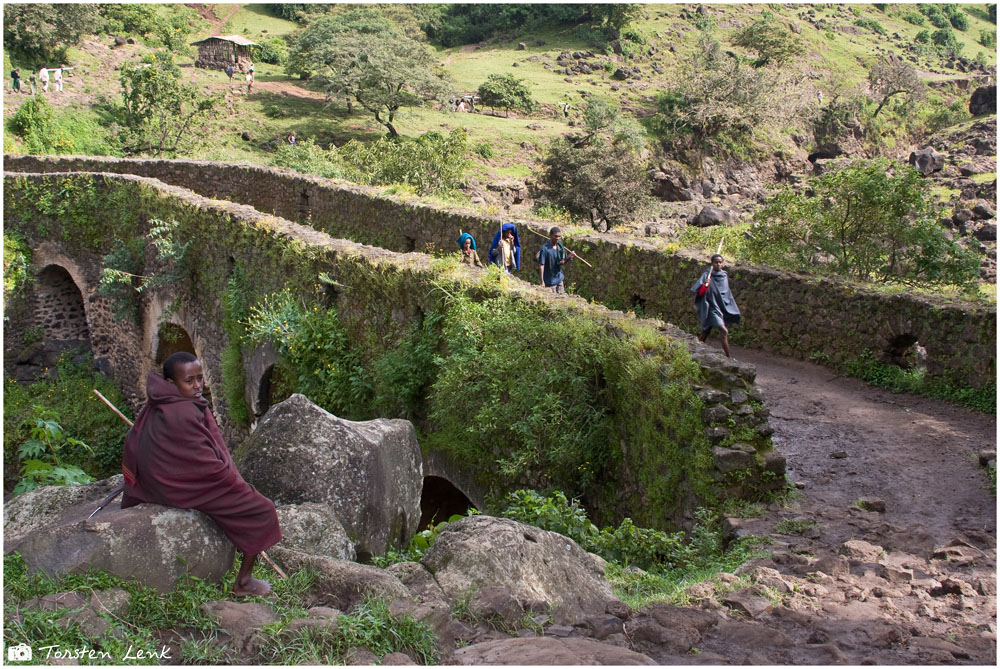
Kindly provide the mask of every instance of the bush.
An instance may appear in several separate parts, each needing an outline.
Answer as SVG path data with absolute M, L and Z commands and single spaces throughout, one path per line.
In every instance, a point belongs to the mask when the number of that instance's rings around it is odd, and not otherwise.
M 996 39 L 996 31 L 991 31 L 985 30 L 980 32 L 980 36 L 979 43 L 984 46 L 988 48 L 995 48 L 997 44 Z
M 946 5 L 942 5 L 942 12 L 948 19 L 952 27 L 956 28 L 958 30 L 965 31 L 968 27 L 968 19 L 964 12 L 956 5 L 944 4 Z
M 54 111 L 42 94 L 25 101 L 10 119 L 9 123 L 13 133 L 24 140 L 26 152 L 32 154 L 60 154 L 71 153 L 74 148 L 73 142 L 66 133 L 54 120 Z
M 319 146 L 311 138 L 299 142 L 294 146 L 282 142 L 271 162 L 272 165 L 292 169 L 301 173 L 315 175 L 328 178 L 345 178 L 345 172 L 342 166 L 335 148 L 328 150 Z
M 756 215 L 757 226 L 748 242 L 748 254 L 753 261 L 800 269 L 810 268 L 817 257 L 829 258 L 825 266 L 828 271 L 864 280 L 930 286 L 951 284 L 972 290 L 978 277 L 978 261 L 974 255 L 949 240 L 936 222 L 926 185 L 912 168 L 882 160 L 856 162 L 845 168 L 811 179 L 807 196 L 786 190 L 773 197 Z
M 918 12 L 910 10 L 906 10 L 902 12 L 901 17 L 904 21 L 916 26 L 921 26 L 925 25 L 925 19 L 923 15 Z
M 372 185 L 406 184 L 414 187 L 418 193 L 446 195 L 455 191 L 459 187 L 467 165 L 467 133 L 461 128 L 452 130 L 447 136 L 432 130 L 414 139 L 404 138 L 392 139 L 385 136 L 367 145 L 354 139 L 338 149 L 337 153 L 347 178 L 361 184 Z
M 13 483 L 24 462 L 18 454 L 19 447 L 31 438 L 31 430 L 37 426 L 37 418 L 43 414 L 58 423 L 64 435 L 71 435 L 89 446 L 89 450 L 73 443 L 61 454 L 64 462 L 79 467 L 94 479 L 102 479 L 117 473 L 120 469 L 123 439 L 128 427 L 93 394 L 92 389 L 96 388 L 126 415 L 131 413 L 116 382 L 92 370 L 90 363 L 73 364 L 67 354 L 59 362 L 57 380 L 41 379 L 26 385 L 18 384 L 9 379 L 5 383 L 3 419 L 4 433 L 5 490 Z
M 484 83 L 479 86 L 477 92 L 481 99 L 481 104 L 494 108 L 504 109 L 506 116 L 511 109 L 529 113 L 536 109 L 537 105 L 531 97 L 529 90 L 523 79 L 519 79 L 510 74 L 503 75 L 491 74 Z
M 101 16 L 106 20 L 105 30 L 110 34 L 131 34 L 144 36 L 154 31 L 156 27 L 157 17 L 156 6 L 151 4 L 99 4 Z
M 883 36 L 887 35 L 887 32 L 883 26 L 877 21 L 873 19 L 863 18 L 859 18 L 854 21 L 854 24 L 861 27 Z
M 287 61 L 289 52 L 288 46 L 285 40 L 279 37 L 269 37 L 261 40 L 257 47 L 252 47 L 253 60 L 265 63 L 279 65 L 283 64 Z
M 959 42 L 953 31 L 946 28 L 934 32 L 931 36 L 932 43 L 945 52 L 949 52 L 956 56 L 960 54 L 964 45 Z
M 927 30 L 920 30 L 917 34 L 913 40 L 919 44 L 929 44 L 931 40 L 930 32 Z
M 805 49 L 801 39 L 791 32 L 787 27 L 769 19 L 761 19 L 740 31 L 733 37 L 733 44 L 756 53 L 758 57 L 755 66 L 759 67 L 771 64 L 780 66 L 805 53 Z
M 494 157 L 494 151 L 492 145 L 486 143 L 482 143 L 477 145 L 473 149 L 473 151 L 485 159 L 490 159 Z
M 97 31 L 103 23 L 97 5 L 80 3 L 45 4 L 41 3 L 21 4 L 12 3 L 3 7 L 3 33 L 4 47 L 46 60 L 57 61 L 65 60 L 62 56 L 66 48 L 78 44 L 83 35 Z

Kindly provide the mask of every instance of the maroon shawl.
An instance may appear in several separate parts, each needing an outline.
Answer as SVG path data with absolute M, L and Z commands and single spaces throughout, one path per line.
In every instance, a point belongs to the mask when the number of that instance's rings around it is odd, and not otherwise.
M 280 541 L 281 535 L 274 504 L 244 481 L 236 467 L 206 401 L 201 398 L 186 398 L 180 395 L 178 387 L 153 371 L 147 378 L 147 402 L 125 439 L 122 468 L 125 479 L 125 491 L 121 507 L 125 508 L 146 502 L 184 509 L 195 509 L 211 516 L 239 550 L 248 555 L 259 553 Z

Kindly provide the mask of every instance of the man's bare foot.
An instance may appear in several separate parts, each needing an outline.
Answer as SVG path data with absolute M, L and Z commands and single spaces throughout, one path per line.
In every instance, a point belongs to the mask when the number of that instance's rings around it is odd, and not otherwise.
M 233 593 L 237 596 L 266 596 L 271 593 L 272 589 L 271 585 L 266 581 L 253 578 L 248 578 L 245 583 L 235 582 Z

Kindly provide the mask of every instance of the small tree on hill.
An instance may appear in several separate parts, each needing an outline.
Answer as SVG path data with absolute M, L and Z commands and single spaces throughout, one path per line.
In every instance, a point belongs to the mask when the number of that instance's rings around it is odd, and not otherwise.
M 490 107 L 504 109 L 506 117 L 511 109 L 529 113 L 536 109 L 537 105 L 531 97 L 530 92 L 523 79 L 519 79 L 510 74 L 503 75 L 491 74 L 484 83 L 480 85 L 477 92 L 482 104 Z
M 169 54 L 159 54 L 148 62 L 123 66 L 120 77 L 123 104 L 119 111 L 121 129 L 119 135 L 120 144 L 126 155 L 145 154 L 153 156 L 174 155 L 187 151 L 201 131 L 205 122 L 218 102 L 220 98 L 200 95 L 194 87 L 182 84 L 180 70 L 173 62 Z
M 642 15 L 643 9 L 642 4 L 628 3 L 602 3 L 588 5 L 588 11 L 593 20 L 599 27 L 603 28 L 610 37 L 618 38 L 626 27 Z
M 771 64 L 778 66 L 784 65 L 794 58 L 806 53 L 801 39 L 784 26 L 780 25 L 770 17 L 756 21 L 752 24 L 738 32 L 733 39 L 733 44 L 754 52 L 758 57 L 755 63 L 755 67 L 761 67 Z
M 427 47 L 399 31 L 393 23 L 371 8 L 366 7 L 321 18 L 310 24 L 296 40 L 290 54 L 288 71 L 315 74 L 327 82 L 327 93 L 334 97 L 349 96 L 374 115 L 376 121 L 386 127 L 391 137 L 398 137 L 398 132 L 393 124 L 397 113 L 403 107 L 421 105 L 425 99 L 433 99 L 447 91 L 448 83 L 434 55 Z
M 872 117 L 877 117 L 880 111 L 891 98 L 898 95 L 907 95 L 914 99 L 921 98 L 924 92 L 924 86 L 919 77 L 916 70 L 908 63 L 892 54 L 879 59 L 869 68 L 868 79 L 871 96 L 879 103 Z
M 31 55 L 47 58 L 57 58 L 61 51 L 78 43 L 82 35 L 96 31 L 103 24 L 97 5 L 79 4 L 43 4 L 39 3 L 25 4 L 16 4 L 8 3 L 3 8 L 4 48 L 19 50 Z

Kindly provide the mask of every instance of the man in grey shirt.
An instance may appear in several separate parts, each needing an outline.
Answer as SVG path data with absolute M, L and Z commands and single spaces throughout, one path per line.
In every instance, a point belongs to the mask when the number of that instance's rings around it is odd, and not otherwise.
M 575 252 L 567 252 L 561 241 L 562 237 L 561 230 L 557 227 L 552 227 L 549 232 L 549 240 L 544 243 L 539 252 L 538 259 L 540 267 L 540 278 L 542 286 L 557 294 L 565 294 L 563 266 L 571 257 L 576 257 Z

